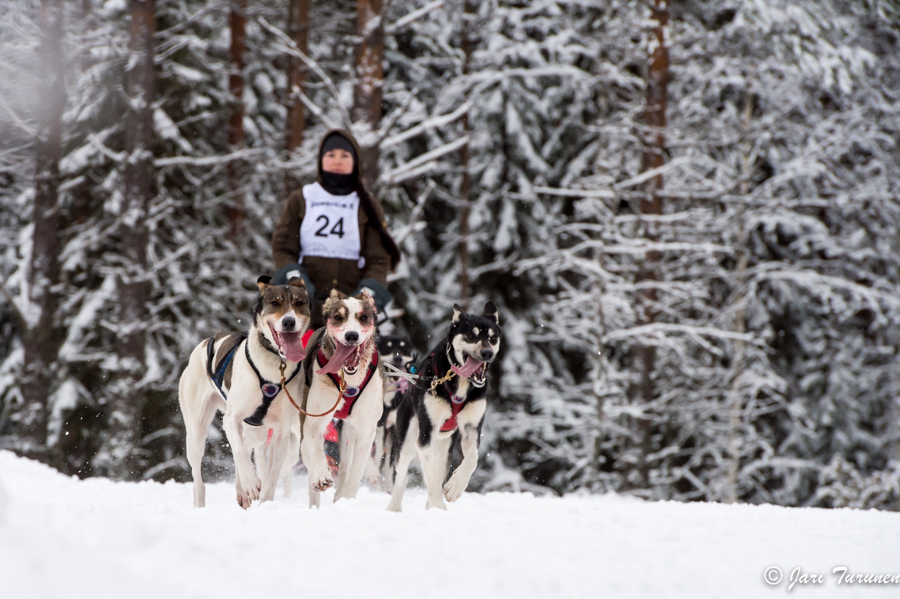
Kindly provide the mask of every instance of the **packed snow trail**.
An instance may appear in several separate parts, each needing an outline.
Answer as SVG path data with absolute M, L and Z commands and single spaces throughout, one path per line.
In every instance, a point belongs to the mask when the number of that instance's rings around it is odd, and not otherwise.
M 145 599 L 290 597 L 299 599 L 531 597 L 592 598 L 722 598 L 786 596 L 791 570 L 798 566 L 810 574 L 826 573 L 823 585 L 796 586 L 792 592 L 811 597 L 900 597 L 900 584 L 871 586 L 839 584 L 831 569 L 844 564 L 851 572 L 900 574 L 900 513 L 643 501 L 613 496 L 534 497 L 529 494 L 466 494 L 446 512 L 424 510 L 424 492 L 409 490 L 402 514 L 386 513 L 387 494 L 362 489 L 359 499 L 331 504 L 328 492 L 321 510 L 307 509 L 305 479 L 296 478 L 294 495 L 285 501 L 280 488 L 275 501 L 242 512 L 235 501 L 233 484 L 209 484 L 206 509 L 193 509 L 190 484 L 119 483 L 104 479 L 76 480 L 44 466 L 0 450 L 0 596 L 18 599 L 42 598 Z M 763 572 L 773 565 L 784 571 L 784 580 L 774 587 L 764 583 Z

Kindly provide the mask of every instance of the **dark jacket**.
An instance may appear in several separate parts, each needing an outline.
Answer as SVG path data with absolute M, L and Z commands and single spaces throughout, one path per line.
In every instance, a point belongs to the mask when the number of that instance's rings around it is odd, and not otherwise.
M 343 259 L 305 256 L 301 265 L 306 271 L 320 298 L 326 297 L 332 288 L 349 295 L 353 293 L 362 279 L 371 278 L 386 286 L 387 273 L 399 262 L 399 251 L 387 233 L 383 209 L 378 201 L 365 190 L 362 185 L 358 185 L 356 190 L 361 199 L 358 217 L 360 233 L 360 254 L 365 260 L 364 268 L 360 269 L 356 261 Z M 277 269 L 297 262 L 300 252 L 300 228 L 307 207 L 301 189 L 293 192 L 288 198 L 272 237 L 273 258 Z M 348 132 L 340 131 L 356 147 L 356 157 L 360 155 L 356 142 Z M 321 182 L 321 156 L 317 181 Z M 372 214 L 379 222 L 373 222 L 368 213 Z M 328 132 L 323 138 L 323 142 L 332 133 Z M 364 204 L 368 203 L 369 211 Z

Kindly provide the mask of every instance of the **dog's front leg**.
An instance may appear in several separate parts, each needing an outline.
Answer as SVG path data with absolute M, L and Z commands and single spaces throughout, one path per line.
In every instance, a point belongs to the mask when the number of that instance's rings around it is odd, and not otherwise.
M 381 472 L 381 468 L 383 461 L 385 447 L 384 446 L 384 426 L 377 426 L 374 438 L 374 452 L 370 456 L 366 463 L 365 474 L 367 481 L 371 487 L 383 485 Z
M 472 475 L 477 468 L 478 452 L 478 429 L 472 425 L 466 425 L 461 430 L 461 447 L 463 455 L 463 461 L 443 487 L 444 495 L 448 501 L 453 502 L 459 498 L 466 489 Z
M 343 497 L 343 492 L 346 486 L 352 466 L 355 450 L 357 438 L 356 432 L 352 428 L 345 420 L 341 430 L 339 447 L 340 459 L 336 484 L 335 485 L 335 491 L 334 502 Z
M 445 510 L 447 509 L 442 493 L 443 483 L 446 476 L 449 449 L 452 438 L 440 439 L 433 435 L 428 446 L 419 446 L 419 454 L 427 488 L 427 496 L 426 509 L 435 508 Z
M 319 507 L 321 493 L 331 487 L 333 482 L 328 469 L 324 448 L 323 433 L 331 417 L 326 416 L 317 418 L 308 417 L 305 421 L 303 429 L 303 438 L 301 444 L 301 454 L 303 462 L 307 466 L 309 481 L 309 493 L 310 507 Z
M 402 500 L 408 480 L 408 472 L 410 464 L 415 455 L 417 450 L 418 424 L 417 420 L 413 419 L 407 432 L 405 439 L 397 439 L 397 443 L 400 443 L 400 451 L 396 463 L 392 464 L 393 476 L 392 495 L 387 510 L 394 512 L 401 512 L 402 508 Z
M 265 477 L 260 496 L 260 502 L 273 501 L 278 479 L 280 478 L 290 443 L 290 432 L 276 429 L 269 447 L 270 453 L 267 460 L 265 472 Z
M 247 509 L 253 500 L 258 499 L 261 485 L 260 480 L 256 474 L 250 458 L 250 454 L 244 442 L 242 435 L 243 424 L 240 415 L 228 409 L 223 419 L 223 427 L 230 445 L 235 463 L 237 499 L 242 508 Z
M 344 427 L 344 432 L 347 436 L 348 444 L 342 454 L 339 483 L 339 492 L 341 497 L 351 499 L 356 497 L 366 466 L 371 462 L 370 455 L 374 440 L 376 427 L 369 425 L 360 430 L 348 420 Z M 345 453 L 349 459 L 345 468 L 344 457 Z
M 299 424 L 295 423 L 292 427 L 289 437 L 288 453 L 284 462 L 281 475 L 282 479 L 283 491 L 285 498 L 290 498 L 292 494 L 292 490 L 293 468 L 299 460 L 300 445 L 299 430 Z

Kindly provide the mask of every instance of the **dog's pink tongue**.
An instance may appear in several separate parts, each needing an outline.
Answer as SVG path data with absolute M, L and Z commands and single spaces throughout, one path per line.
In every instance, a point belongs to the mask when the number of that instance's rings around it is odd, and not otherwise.
M 466 362 L 461 368 L 454 365 L 450 367 L 456 374 L 462 378 L 468 378 L 484 363 L 476 360 L 468 356 Z
M 299 362 L 303 360 L 306 354 L 306 350 L 303 344 L 301 333 L 287 333 L 281 335 L 281 342 L 280 350 L 289 361 L 294 362 Z
M 317 374 L 338 373 L 343 363 L 351 353 L 357 349 L 355 346 L 348 346 L 337 343 L 334 353 L 327 363 L 321 369 L 317 370 Z

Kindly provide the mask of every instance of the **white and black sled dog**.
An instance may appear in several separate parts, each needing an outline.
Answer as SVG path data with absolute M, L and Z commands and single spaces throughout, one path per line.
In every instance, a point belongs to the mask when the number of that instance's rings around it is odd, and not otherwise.
M 402 399 L 397 413 L 396 426 L 400 443 L 393 448 L 396 457 L 393 489 L 388 511 L 401 511 L 402 499 L 407 481 L 409 464 L 417 451 L 427 486 L 427 508 L 447 509 L 443 498 L 453 502 L 461 496 L 477 466 L 479 442 L 486 407 L 487 369 L 499 351 L 501 332 L 497 307 L 490 300 L 485 306 L 482 316 L 468 315 L 455 305 L 449 333 L 424 359 L 418 369 L 419 380 Z M 458 437 L 463 456 L 462 462 L 447 481 L 449 457 L 453 441 Z
M 285 492 L 290 494 L 290 468 L 297 462 L 299 431 L 298 413 L 282 391 L 282 375 L 289 391 L 296 397 L 301 397 L 303 376 L 299 376 L 305 352 L 301 338 L 309 327 L 310 311 L 308 295 L 301 279 L 293 279 L 289 285 L 270 286 L 270 277 L 262 276 L 257 283 L 260 293 L 251 328 L 247 333 L 219 334 L 200 343 L 193 351 L 179 383 L 179 400 L 186 428 L 187 458 L 192 470 L 194 507 L 205 507 L 205 488 L 201 474 L 201 464 L 205 449 L 208 428 L 217 411 L 224 412 L 223 425 L 235 462 L 237 501 L 246 510 L 254 499 L 273 500 L 278 478 L 285 475 Z M 250 458 L 252 451 L 259 471 L 259 477 Z
M 382 362 L 391 366 L 396 370 L 385 371 L 386 378 L 383 413 L 379 421 L 372 458 L 368 464 L 366 476 L 371 484 L 379 484 L 387 492 L 391 492 L 393 480 L 393 465 L 391 459 L 391 448 L 397 442 L 396 425 L 396 415 L 401 399 L 407 392 L 410 385 L 409 379 L 396 372 L 397 370 L 414 375 L 418 355 L 409 337 L 400 335 L 381 335 L 377 343 Z
M 377 348 L 375 300 L 366 292 L 350 298 L 333 289 L 323 308 L 323 315 L 326 325 L 315 332 L 308 342 L 308 354 L 303 364 L 305 371 L 301 418 L 302 435 L 301 454 L 309 474 L 309 493 L 310 507 L 319 507 L 321 493 L 333 485 L 326 459 L 323 434 L 332 417 L 344 420 L 340 435 L 340 460 L 334 499 L 355 498 L 370 455 L 378 423 L 383 411 L 384 378 Z

